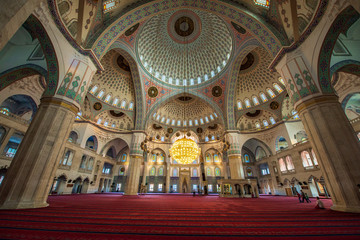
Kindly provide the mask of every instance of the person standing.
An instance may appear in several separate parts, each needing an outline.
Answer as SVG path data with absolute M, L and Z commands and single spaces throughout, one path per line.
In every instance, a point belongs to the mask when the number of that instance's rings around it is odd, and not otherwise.
M 301 200 L 301 196 L 299 192 L 297 192 L 297 194 L 300 204 L 302 201 Z
M 305 192 L 304 194 L 303 190 L 301 190 L 301 202 L 304 203 L 305 199 Z
M 305 193 L 305 199 L 307 202 L 308 204 L 310 202 L 311 204 L 311 200 L 309 198 L 307 193 Z

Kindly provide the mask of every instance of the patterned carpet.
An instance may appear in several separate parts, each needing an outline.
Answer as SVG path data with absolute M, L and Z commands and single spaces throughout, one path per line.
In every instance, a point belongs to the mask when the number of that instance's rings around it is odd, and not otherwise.
M 126 196 L 114 194 L 90 194 L 82 195 L 49 196 L 50 207 L 40 209 L 14 210 L 0 210 L 0 239 L 143 239 L 173 240 L 182 239 L 253 239 L 279 239 L 283 240 L 292 239 L 360 239 L 360 214 L 337 212 L 330 210 L 331 200 L 323 200 L 327 209 L 323 210 L 315 209 L 315 200 L 310 203 L 299 203 L 298 198 L 288 197 L 262 196 L 258 199 L 220 198 L 216 196 L 166 195 Z

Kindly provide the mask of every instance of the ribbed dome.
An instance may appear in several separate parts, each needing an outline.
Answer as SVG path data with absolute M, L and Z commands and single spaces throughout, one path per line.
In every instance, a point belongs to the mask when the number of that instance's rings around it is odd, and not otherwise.
M 137 53 L 143 67 L 158 80 L 174 85 L 184 86 L 183 80 L 186 79 L 186 85 L 193 85 L 208 81 L 219 73 L 226 65 L 231 54 L 232 46 L 232 38 L 228 29 L 224 21 L 215 15 L 207 12 L 191 10 L 183 10 L 179 11 L 171 11 L 154 17 L 147 22 L 139 35 L 137 46 Z

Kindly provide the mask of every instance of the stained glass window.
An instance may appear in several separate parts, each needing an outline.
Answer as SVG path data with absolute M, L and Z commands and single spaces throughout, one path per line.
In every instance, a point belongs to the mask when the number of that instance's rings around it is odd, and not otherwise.
M 280 77 L 278 80 L 279 80 L 279 82 L 283 83 L 281 84 L 285 86 L 285 82 L 283 78 Z
M 215 168 L 215 176 L 221 176 L 221 172 L 219 168 Z
M 99 98 L 101 98 L 104 94 L 105 93 L 104 90 L 101 90 L 97 96 Z
M 193 177 L 197 177 L 197 169 L 195 167 L 193 170 Z
M 302 162 L 304 167 L 308 167 L 313 166 L 313 164 L 311 160 L 311 158 L 308 152 L 306 151 L 305 151 L 301 152 L 301 154 Z
M 119 100 L 118 98 L 115 98 L 113 102 L 113 105 L 116 106 L 118 104 Z
M 159 168 L 158 176 L 159 174 L 159 176 L 163 176 L 164 174 L 164 170 L 162 166 L 161 168 Z
M 214 162 L 216 163 L 220 162 L 220 160 L 218 154 L 214 154 Z
M 256 128 L 259 128 L 257 129 L 261 128 L 261 126 L 259 122 L 256 122 L 255 124 Z
M 105 97 L 105 102 L 108 103 L 109 102 L 111 98 L 111 94 L 108 94 L 106 98 Z
M 209 168 L 207 168 L 207 176 L 211 176 L 211 169 Z
M 174 168 L 173 171 L 173 176 L 178 176 L 178 173 L 177 168 Z M 175 189 L 175 191 L 176 191 L 176 190 Z
M 246 155 L 245 153 L 244 158 L 245 163 L 249 163 L 250 161 L 249 155 L 247 153 Z
M 133 110 L 134 103 L 132 102 L 130 102 L 129 106 L 129 110 Z
M 151 176 L 155 176 L 155 167 L 152 167 L 150 170 L 150 174 L 149 175 Z
M 286 162 L 287 168 L 288 170 L 292 170 L 295 169 L 293 162 L 290 156 L 286 156 Z
M 206 162 L 209 162 L 207 163 L 211 162 L 211 156 L 212 155 L 208 154 L 206 156 Z
M 99 86 L 95 85 L 90 92 L 92 94 L 93 94 L 97 91 L 98 87 Z
M 160 159 L 160 162 L 164 162 L 165 158 L 163 154 L 161 154 L 160 157 L 159 161 Z
M 124 109 L 126 105 L 126 101 L 124 100 L 123 100 L 120 107 Z
M 153 154 L 152 157 L 152 162 L 156 162 L 156 158 L 157 158 L 156 154 Z

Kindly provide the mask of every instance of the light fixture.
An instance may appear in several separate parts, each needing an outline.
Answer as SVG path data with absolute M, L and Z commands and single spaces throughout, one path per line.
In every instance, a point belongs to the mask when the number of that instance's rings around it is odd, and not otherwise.
M 191 163 L 198 158 L 200 154 L 200 150 L 198 146 L 195 142 L 194 140 L 185 138 L 185 135 L 184 138 L 179 139 L 175 141 L 170 149 L 170 155 L 177 163 L 182 164 L 189 164 Z

